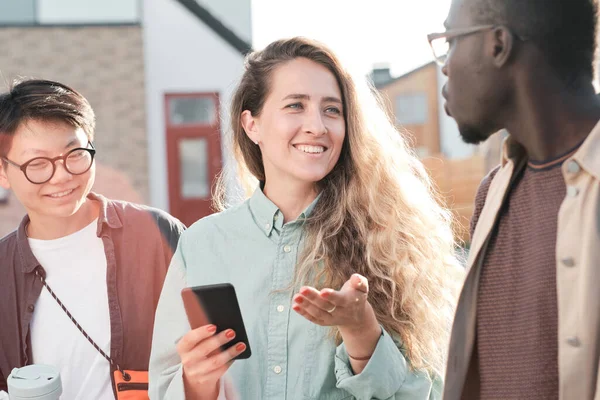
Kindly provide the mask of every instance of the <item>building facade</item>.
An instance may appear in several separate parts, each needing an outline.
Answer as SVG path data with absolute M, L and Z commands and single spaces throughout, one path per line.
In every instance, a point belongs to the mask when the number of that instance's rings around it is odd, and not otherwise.
M 215 176 L 230 160 L 223 159 L 222 138 L 227 126 L 225 112 L 233 87 L 243 71 L 244 56 L 251 48 L 251 0 L 0 0 L 0 74 L 4 91 L 14 79 L 33 77 L 60 81 L 81 92 L 91 103 L 97 118 L 96 140 L 98 172 L 95 190 L 109 197 L 145 203 L 168 211 L 188 224 L 209 213 L 210 192 Z M 24 213 L 11 193 L 0 193 L 0 237 L 15 228 Z

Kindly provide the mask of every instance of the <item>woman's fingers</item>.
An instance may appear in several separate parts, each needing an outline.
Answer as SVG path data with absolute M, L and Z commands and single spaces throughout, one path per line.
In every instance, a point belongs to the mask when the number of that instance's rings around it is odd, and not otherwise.
M 325 311 L 333 310 L 337 304 L 332 299 L 328 299 L 321 296 L 321 293 L 314 288 L 310 287 L 302 287 L 299 292 L 299 294 L 295 296 L 294 301 L 299 304 L 301 304 L 306 301 L 307 301 L 313 304 L 317 307 Z
M 368 280 L 363 276 L 359 274 L 356 273 L 351 276 L 350 281 L 351 287 L 358 291 L 365 293 L 368 293 L 369 288 L 368 284 Z
M 220 378 L 233 362 L 233 359 L 246 350 L 246 346 L 242 341 L 224 351 L 215 352 L 209 357 L 201 360 L 193 367 L 185 372 L 189 375 L 191 373 L 193 377 L 198 377 L 195 379 L 203 379 L 208 382 L 212 381 L 216 376 L 216 379 Z
M 200 343 L 204 340 L 214 335 L 217 329 L 215 325 L 206 325 L 192 330 L 182 337 L 177 344 L 177 352 L 181 355 L 189 352 L 193 349 Z

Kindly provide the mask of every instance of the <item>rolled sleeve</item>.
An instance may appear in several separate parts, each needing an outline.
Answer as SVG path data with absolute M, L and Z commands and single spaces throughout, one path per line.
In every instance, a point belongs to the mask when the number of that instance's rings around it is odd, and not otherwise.
M 424 400 L 441 398 L 438 390 L 434 390 L 434 385 L 431 378 L 427 372 L 410 370 L 407 360 L 399 349 L 401 344 L 392 338 L 384 329 L 374 352 L 361 374 L 356 375 L 352 372 L 349 356 L 343 343 L 336 349 L 335 364 L 336 386 L 347 391 L 358 400 L 367 400 L 414 399 Z M 437 396 L 434 392 L 438 392 Z

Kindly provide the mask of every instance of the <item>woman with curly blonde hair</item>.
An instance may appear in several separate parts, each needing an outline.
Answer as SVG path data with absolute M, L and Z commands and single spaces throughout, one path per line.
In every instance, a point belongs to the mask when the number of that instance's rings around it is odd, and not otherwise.
M 197 222 L 183 234 L 166 280 L 156 317 L 150 373 L 150 397 L 162 399 L 212 399 L 237 396 L 260 399 L 439 399 L 449 329 L 452 321 L 458 271 L 448 213 L 437 202 L 426 173 L 368 89 L 363 93 L 332 52 L 319 43 L 301 38 L 277 41 L 248 56 L 245 72 L 232 100 L 233 147 L 242 181 L 247 184 L 247 200 L 231 208 L 218 201 L 220 212 Z M 245 350 L 243 342 L 222 351 L 223 344 L 234 340 L 235 331 L 209 325 L 190 330 L 179 293 L 184 287 L 226 282 L 234 284 L 253 353 L 248 360 L 231 361 Z

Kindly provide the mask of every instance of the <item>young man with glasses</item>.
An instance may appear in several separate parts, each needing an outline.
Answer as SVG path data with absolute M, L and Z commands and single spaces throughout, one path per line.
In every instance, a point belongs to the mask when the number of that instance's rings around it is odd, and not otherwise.
M 17 230 L 0 240 L 0 390 L 7 390 L 7 378 L 13 368 L 33 364 L 48 364 L 60 369 L 63 386 L 63 399 L 115 399 L 115 381 L 121 372 L 125 381 L 130 371 L 147 372 L 155 309 L 170 260 L 184 226 L 177 220 L 162 211 L 124 202 L 112 201 L 90 191 L 94 182 L 96 150 L 93 145 L 95 122 L 94 112 L 86 99 L 74 90 L 60 83 L 42 80 L 27 80 L 13 86 L 9 92 L 0 95 L 0 187 L 11 189 L 28 213 Z
M 597 0 L 453 0 L 444 33 L 428 35 L 434 54 L 448 80 L 443 89 L 447 113 L 453 117 L 465 142 L 477 144 L 503 128 L 510 132 L 503 146 L 501 162 L 482 182 L 476 199 L 467 276 L 458 305 L 452 332 L 444 395 L 445 400 L 472 399 L 522 399 L 599 400 L 600 394 L 600 102 L 593 86 L 598 8 Z

